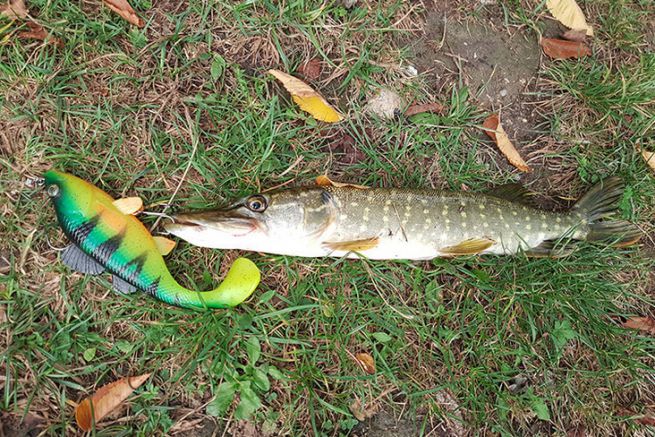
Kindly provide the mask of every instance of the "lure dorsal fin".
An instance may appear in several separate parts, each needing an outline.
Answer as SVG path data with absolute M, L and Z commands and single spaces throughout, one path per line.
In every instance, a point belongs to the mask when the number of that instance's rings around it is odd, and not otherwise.
M 463 241 L 457 245 L 449 246 L 440 249 L 440 252 L 446 255 L 456 256 L 459 255 L 472 255 L 480 253 L 492 246 L 496 242 L 490 239 L 484 238 L 477 238 L 475 239 L 470 239 Z
M 161 255 L 164 256 L 168 255 L 176 246 L 176 242 L 172 240 L 162 236 L 153 236 L 153 240 L 154 240 L 158 250 Z
M 99 275 L 105 271 L 104 267 L 76 246 L 72 244 L 64 249 L 61 254 L 61 261 L 70 268 L 75 271 L 80 273 L 94 275 Z
M 375 247 L 379 244 L 379 237 L 372 237 L 374 238 L 363 239 L 351 241 L 331 242 L 324 242 L 323 246 L 333 251 L 360 252 L 371 249 Z
M 114 290 L 121 294 L 131 294 L 138 291 L 136 287 L 126 281 L 115 275 L 112 275 L 112 284 Z
M 519 183 L 509 183 L 492 188 L 488 193 L 489 195 L 509 201 L 521 203 L 532 207 L 536 206 L 534 199 L 535 193 L 530 191 Z
M 344 183 L 333 181 L 326 175 L 321 175 L 316 178 L 316 184 L 323 187 L 328 186 L 332 186 L 340 188 L 343 187 L 348 187 L 360 189 L 369 189 L 370 187 L 348 183 Z
M 143 200 L 139 197 L 129 197 L 125 198 L 114 200 L 113 205 L 118 209 L 124 214 L 129 215 L 135 215 L 143 210 Z

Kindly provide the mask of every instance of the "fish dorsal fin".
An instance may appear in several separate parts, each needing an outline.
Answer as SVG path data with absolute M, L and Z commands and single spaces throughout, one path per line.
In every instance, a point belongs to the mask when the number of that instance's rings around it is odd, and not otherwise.
M 72 244 L 64 249 L 61 254 L 61 261 L 70 268 L 79 273 L 94 275 L 98 275 L 104 272 L 104 267 L 76 246 Z
M 534 199 L 535 193 L 530 191 L 519 183 L 510 183 L 495 187 L 488 192 L 489 195 L 509 201 L 521 203 L 530 206 L 536 206 Z
M 339 188 L 344 187 L 348 187 L 360 189 L 369 189 L 370 187 L 359 185 L 354 184 L 337 182 L 330 179 L 325 175 L 321 175 L 316 178 L 316 184 L 321 187 L 330 186 L 338 187 Z
M 446 255 L 454 256 L 461 255 L 472 255 L 480 253 L 492 246 L 496 242 L 490 239 L 484 238 L 478 238 L 476 239 L 470 239 L 463 241 L 457 245 L 449 246 L 440 249 L 440 252 Z
M 155 243 L 160 254 L 164 256 L 168 255 L 176 246 L 176 242 L 172 240 L 162 236 L 153 236 Z
M 135 215 L 143 210 L 143 200 L 139 197 L 129 197 L 125 198 L 114 200 L 113 205 L 124 214 L 129 215 Z
M 126 281 L 115 275 L 112 275 L 112 284 L 114 290 L 121 294 L 131 294 L 138 291 L 136 287 Z
M 372 238 L 349 241 L 331 242 L 324 242 L 323 246 L 333 251 L 361 252 L 371 249 L 375 247 L 379 244 L 379 237 L 374 237 Z

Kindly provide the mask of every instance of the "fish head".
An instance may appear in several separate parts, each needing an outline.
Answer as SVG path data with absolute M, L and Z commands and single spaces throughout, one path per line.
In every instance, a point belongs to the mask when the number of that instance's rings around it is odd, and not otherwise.
M 44 181 L 43 185 L 47 193 L 54 205 L 58 213 L 68 213 L 79 210 L 90 204 L 96 188 L 79 178 L 67 173 L 54 170 L 49 170 L 43 176 Z
M 283 190 L 275 192 L 254 194 L 243 198 L 223 209 L 174 215 L 171 222 L 164 225 L 167 231 L 197 246 L 225 249 L 238 249 L 259 251 L 273 253 L 281 253 L 278 249 L 282 246 L 316 238 L 333 222 L 334 209 L 331 195 L 322 188 Z

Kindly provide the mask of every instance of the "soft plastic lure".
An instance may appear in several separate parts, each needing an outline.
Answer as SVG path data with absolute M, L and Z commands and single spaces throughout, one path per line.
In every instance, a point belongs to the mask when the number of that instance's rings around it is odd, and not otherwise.
M 216 289 L 204 292 L 190 290 L 180 285 L 172 276 L 163 259 L 160 240 L 152 236 L 142 223 L 131 214 L 126 214 L 121 203 L 88 182 L 69 174 L 52 170 L 44 174 L 46 190 L 53 202 L 60 226 L 72 243 L 62 253 L 62 261 L 70 267 L 82 273 L 96 275 L 106 271 L 112 274 L 114 288 L 123 293 L 130 293 L 139 289 L 167 303 L 186 308 L 223 308 L 238 305 L 250 296 L 260 281 L 259 269 L 248 259 L 240 258 L 235 261 L 224 280 Z

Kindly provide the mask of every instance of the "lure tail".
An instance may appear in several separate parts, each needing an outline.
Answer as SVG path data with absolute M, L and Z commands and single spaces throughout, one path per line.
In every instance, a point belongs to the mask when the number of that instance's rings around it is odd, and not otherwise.
M 624 191 L 624 183 L 619 177 L 611 177 L 597 184 L 577 202 L 573 209 L 583 214 L 588 221 L 589 231 L 586 237 L 586 241 L 603 242 L 620 247 L 627 246 L 636 243 L 641 237 L 641 231 L 632 223 L 622 220 L 608 220 L 617 210 Z

